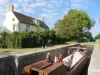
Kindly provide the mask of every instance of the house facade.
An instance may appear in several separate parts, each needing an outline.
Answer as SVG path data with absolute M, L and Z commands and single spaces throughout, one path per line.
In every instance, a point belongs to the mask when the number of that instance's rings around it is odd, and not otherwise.
M 6 17 L 3 24 L 3 31 L 9 32 L 13 32 L 17 31 L 15 32 L 28 31 L 35 31 L 37 28 L 38 27 L 43 31 L 47 30 L 45 29 L 49 29 L 49 28 L 44 22 L 44 20 L 41 20 L 28 16 L 15 11 L 14 10 L 14 6 L 13 5 L 9 5 L 7 9 Z

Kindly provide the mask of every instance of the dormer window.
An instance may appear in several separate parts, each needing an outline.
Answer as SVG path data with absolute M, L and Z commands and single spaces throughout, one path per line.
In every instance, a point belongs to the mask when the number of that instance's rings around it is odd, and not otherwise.
M 35 19 L 34 22 L 36 25 L 39 25 L 39 20 Z
M 39 25 L 39 19 L 37 22 L 37 25 Z

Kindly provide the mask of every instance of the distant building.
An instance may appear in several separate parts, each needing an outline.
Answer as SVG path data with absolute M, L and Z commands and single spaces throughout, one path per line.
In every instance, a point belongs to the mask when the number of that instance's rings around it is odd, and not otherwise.
M 49 29 L 49 28 L 44 22 L 44 20 L 41 20 L 34 18 L 31 17 L 17 12 L 15 11 L 14 10 L 14 6 L 13 5 L 9 5 L 7 9 L 6 17 L 3 24 L 3 31 L 10 32 L 14 32 L 14 31 L 18 32 L 25 31 L 32 31 L 30 30 L 34 31 L 38 28 L 36 27 L 40 27 L 41 30 L 44 31 L 47 29 Z

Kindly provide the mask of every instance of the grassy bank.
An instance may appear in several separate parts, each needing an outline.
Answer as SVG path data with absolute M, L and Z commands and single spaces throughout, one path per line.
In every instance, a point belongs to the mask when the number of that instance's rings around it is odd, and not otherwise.
M 37 52 L 38 51 L 51 49 L 65 46 L 76 44 L 78 42 L 68 42 L 65 44 L 63 44 L 51 46 L 44 49 L 42 47 L 34 48 L 30 48 L 16 49 L 10 49 L 12 48 L 6 49 L 2 49 L 1 47 L 0 51 L 0 55 L 6 55 L 15 53 L 19 54 L 31 52 Z M 84 42 L 79 44 L 83 45 L 92 46 L 96 43 L 94 42 Z

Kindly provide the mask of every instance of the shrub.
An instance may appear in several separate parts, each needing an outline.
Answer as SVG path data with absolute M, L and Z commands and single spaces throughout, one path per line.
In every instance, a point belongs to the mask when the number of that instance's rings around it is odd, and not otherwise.
M 7 39 L 7 33 L 6 32 L 2 32 L 0 35 L 0 47 L 3 48 L 7 48 L 7 41 L 6 43 Z
M 39 31 L 28 31 L 20 32 L 8 33 L 4 32 L 0 34 L 0 47 L 5 48 L 27 48 L 38 47 L 48 45 L 52 45 L 63 43 L 67 42 L 65 41 L 69 39 L 65 37 L 63 37 L 61 36 L 56 34 L 55 31 L 51 30 L 47 30 L 43 32 Z M 48 43 L 49 39 L 50 40 L 49 44 Z
M 95 40 L 98 39 L 100 39 L 100 32 L 99 34 L 95 36 Z

